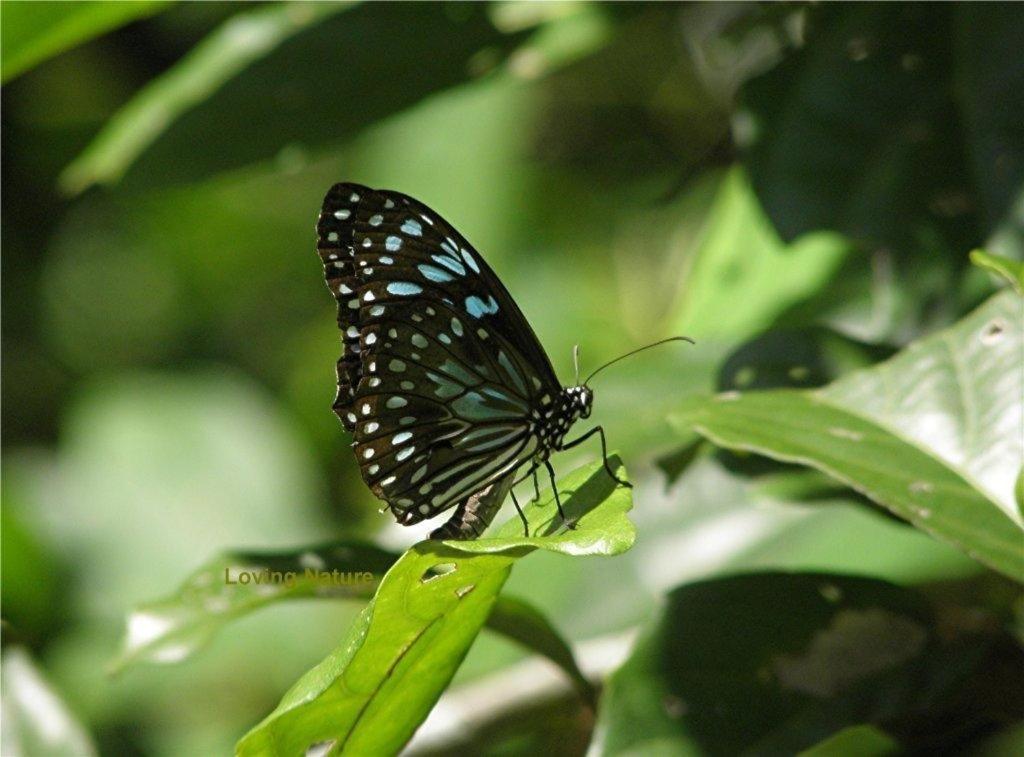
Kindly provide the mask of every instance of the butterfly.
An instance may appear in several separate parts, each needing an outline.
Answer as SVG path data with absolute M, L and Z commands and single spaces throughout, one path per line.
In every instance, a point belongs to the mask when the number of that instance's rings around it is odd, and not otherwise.
M 353 446 L 363 480 L 402 525 L 416 524 L 454 507 L 454 514 L 431 538 L 468 539 L 482 534 L 509 493 L 528 532 L 526 520 L 511 488 L 532 475 L 538 498 L 537 469 L 546 468 L 563 523 L 571 527 L 562 510 L 550 456 L 599 435 L 606 471 L 621 484 L 608 463 L 604 429 L 598 425 L 571 442 L 565 439 L 575 421 L 591 416 L 593 394 L 586 382 L 563 388 L 539 340 L 511 295 L 477 250 L 439 214 L 405 194 L 341 182 L 327 191 L 317 223 L 317 246 L 327 285 L 337 301 L 343 351 L 337 365 L 338 389 L 333 409 L 354 438 Z

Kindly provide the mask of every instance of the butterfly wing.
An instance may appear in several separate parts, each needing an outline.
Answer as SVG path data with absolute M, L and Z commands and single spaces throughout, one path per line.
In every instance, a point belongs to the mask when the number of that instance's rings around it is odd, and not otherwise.
M 407 195 L 340 183 L 327 194 L 318 224 L 318 245 L 328 286 L 338 301 L 344 349 L 338 364 L 338 395 L 334 408 L 356 439 L 355 449 L 363 478 L 378 497 L 386 501 L 406 525 L 434 516 L 511 473 L 536 453 L 538 424 L 560 390 L 548 358 L 518 306 L 478 252 L 438 214 Z

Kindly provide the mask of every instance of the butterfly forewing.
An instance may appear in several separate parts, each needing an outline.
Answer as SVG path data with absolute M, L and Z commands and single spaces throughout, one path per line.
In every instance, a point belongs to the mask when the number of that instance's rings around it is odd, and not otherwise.
M 328 285 L 337 299 L 344 346 L 338 366 L 338 396 L 334 408 L 355 437 L 355 451 L 364 478 L 376 495 L 388 502 L 403 523 L 414 523 L 462 502 L 493 482 L 504 478 L 536 453 L 538 444 L 533 422 L 560 390 L 549 361 L 517 305 L 475 249 L 436 213 L 408 196 L 340 183 L 327 194 L 318 224 L 319 248 Z

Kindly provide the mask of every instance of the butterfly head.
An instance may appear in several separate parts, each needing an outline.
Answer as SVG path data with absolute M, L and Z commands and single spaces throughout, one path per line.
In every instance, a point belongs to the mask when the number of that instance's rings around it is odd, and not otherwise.
M 578 418 L 589 418 L 592 410 L 593 397 L 593 393 L 591 389 L 583 384 L 578 386 L 566 387 L 563 391 L 564 398 L 563 403 L 571 415 L 574 420 Z

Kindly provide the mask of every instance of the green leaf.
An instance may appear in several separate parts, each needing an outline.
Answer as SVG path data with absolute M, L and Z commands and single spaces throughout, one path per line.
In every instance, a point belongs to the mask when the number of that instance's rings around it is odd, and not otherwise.
M 260 552 L 231 552 L 219 555 L 197 570 L 171 596 L 136 607 L 129 617 L 122 651 L 112 666 L 113 673 L 139 662 L 171 663 L 183 660 L 209 641 L 227 623 L 270 604 L 284 600 L 312 597 L 369 597 L 381 578 L 399 556 L 360 542 L 337 542 L 296 551 Z
M 412 735 L 443 691 L 487 618 L 514 562 L 538 548 L 571 554 L 618 554 L 631 546 L 635 529 L 625 516 L 632 502 L 628 489 L 617 488 L 599 462 L 574 471 L 558 484 L 566 514 L 576 525 L 575 529 L 560 528 L 552 497 L 524 509 L 531 529 L 547 536 L 513 537 L 522 526 L 517 516 L 504 525 L 495 537 L 469 542 L 421 542 L 409 550 L 385 576 L 377 592 L 344 641 L 334 652 L 297 682 L 274 711 L 239 742 L 238 754 L 300 754 L 312 744 L 330 742 L 332 750 L 356 753 L 396 753 Z M 622 476 L 621 463 L 614 466 Z
M 800 301 L 818 289 L 838 268 L 849 250 L 849 244 L 837 234 L 811 234 L 789 245 L 782 241 L 763 211 L 745 172 L 736 167 L 730 171 L 722 182 L 689 268 L 672 330 L 701 339 L 707 336 L 749 337 L 766 327 L 789 306 Z M 763 286 L 767 276 L 774 282 L 772 287 Z
M 902 750 L 899 743 L 879 729 L 870 725 L 860 725 L 849 727 L 809 748 L 800 753 L 800 757 L 881 757 L 900 754 Z
M 970 253 L 970 259 L 973 264 L 989 271 L 1005 282 L 1010 284 L 1018 293 L 1024 294 L 1024 262 L 993 254 L 988 253 L 982 250 L 975 250 Z
M 20 646 L 4 649 L 2 661 L 2 680 L 3 724 L 1 753 L 7 757 L 58 757 L 64 755 L 87 757 L 98 754 L 91 738 L 47 680 L 42 675 L 29 653 Z
M 138 19 L 149 16 L 169 7 L 170 3 L 149 1 L 115 2 L 96 1 L 71 3 L 53 2 L 4 2 L 0 66 L 4 83 L 48 59 L 66 50 Z
M 928 605 L 914 592 L 882 581 L 844 575 L 768 573 L 730 576 L 681 586 L 670 593 L 664 611 L 642 635 L 628 660 L 611 677 L 602 697 L 594 739 L 597 755 L 648 754 L 653 746 L 662 754 L 792 754 L 811 747 L 849 726 L 906 721 L 916 726 L 915 736 L 923 752 L 937 740 L 962 738 L 984 720 L 972 721 L 964 709 L 955 710 L 961 719 L 951 723 L 944 707 L 971 687 L 980 708 L 989 707 L 987 715 L 975 710 L 971 716 L 983 718 L 1018 704 L 999 700 L 1000 684 L 987 685 L 995 669 L 1020 659 L 1019 652 L 1006 659 L 999 653 L 983 659 L 991 637 L 972 636 L 952 641 L 937 623 Z
M 76 195 L 95 183 L 115 183 L 138 156 L 184 113 L 207 99 L 225 83 L 257 60 L 269 54 L 284 41 L 331 15 L 349 7 L 350 3 L 319 3 L 279 3 L 242 12 L 230 18 L 173 67 L 150 83 L 114 116 L 81 155 L 63 171 L 59 180 L 64 191 Z
M 264 607 L 284 600 L 308 598 L 369 598 L 382 577 L 400 556 L 363 542 L 341 541 L 294 550 L 280 551 L 232 552 L 219 555 L 194 572 L 171 596 L 136 607 L 129 616 L 122 650 L 110 669 L 114 674 L 140 662 L 177 663 L 194 654 L 229 623 Z M 586 701 L 595 707 L 597 692 L 578 667 L 568 645 L 549 622 L 535 607 L 520 599 L 499 597 L 486 621 L 489 628 L 552 660 L 565 671 Z
M 496 30 L 481 6 L 450 13 L 437 4 L 345 4 L 341 3 L 278 3 L 248 10 L 234 17 L 130 101 L 79 158 L 65 172 L 60 181 L 67 191 L 81 191 L 93 183 L 115 183 L 123 177 L 126 186 L 150 188 L 192 182 L 255 163 L 273 161 L 287 174 L 305 165 L 313 154 L 351 138 L 362 129 L 421 101 L 429 94 L 472 79 L 486 61 L 498 62 L 525 33 L 503 35 Z M 381 50 L 401 50 L 401 55 L 381 55 Z
M 1013 493 L 1024 443 L 1019 432 L 1024 419 L 1024 389 L 1019 364 L 1024 338 L 1020 297 L 1005 291 L 954 326 L 908 347 L 885 363 L 852 374 L 820 390 L 725 393 L 710 401 L 693 401 L 675 420 L 687 431 L 692 427 L 721 446 L 815 467 L 840 480 L 930 534 L 965 551 L 974 558 L 1018 580 L 1024 580 L 1024 536 Z

